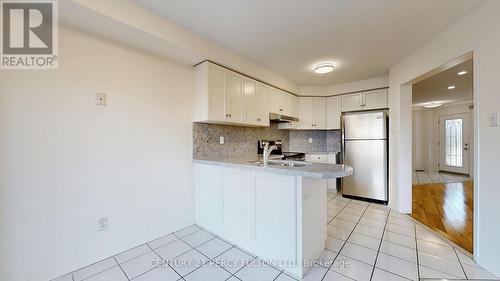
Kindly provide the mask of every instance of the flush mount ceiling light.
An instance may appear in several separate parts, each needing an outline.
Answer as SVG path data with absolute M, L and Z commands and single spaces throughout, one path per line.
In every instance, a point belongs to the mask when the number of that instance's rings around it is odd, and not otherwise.
M 447 87 L 449 88 L 447 89 L 451 90 L 457 88 L 453 85 L 451 85 Z
M 333 71 L 334 67 L 332 63 L 323 63 L 315 66 L 314 69 L 315 73 L 319 74 L 323 74 L 328 73 Z
M 443 103 L 435 102 L 431 102 L 423 106 L 426 108 L 436 108 L 441 106 L 442 104 Z

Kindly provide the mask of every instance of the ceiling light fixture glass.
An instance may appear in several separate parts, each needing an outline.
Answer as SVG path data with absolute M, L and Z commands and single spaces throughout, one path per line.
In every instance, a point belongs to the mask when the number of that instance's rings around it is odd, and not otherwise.
M 467 71 L 462 71 L 458 72 L 458 74 L 459 76 L 464 75 L 468 73 Z
M 332 63 L 323 63 L 315 66 L 314 69 L 315 73 L 319 74 L 323 74 L 328 73 L 333 71 L 334 67 Z
M 431 102 L 423 106 L 426 108 L 436 108 L 442 106 L 442 103 L 436 102 Z
M 451 85 L 447 87 L 449 88 L 447 89 L 451 90 L 457 88 L 453 85 Z

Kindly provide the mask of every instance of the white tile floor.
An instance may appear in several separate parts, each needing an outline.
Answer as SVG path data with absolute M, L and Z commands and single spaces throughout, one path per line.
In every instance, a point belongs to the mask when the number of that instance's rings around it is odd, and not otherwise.
M 413 184 L 419 184 L 442 183 L 446 183 L 461 182 L 465 181 L 472 180 L 469 176 L 443 172 L 430 171 L 413 171 L 412 180 Z
M 335 194 L 328 194 L 328 236 L 325 250 L 320 258 L 320 265 L 311 269 L 303 280 L 311 281 L 356 280 L 371 280 L 375 281 L 453 279 L 457 280 L 476 279 L 497 279 L 492 274 L 483 269 L 459 249 L 453 246 L 415 223 L 408 217 L 391 210 L 385 206 L 347 199 Z M 112 257 L 53 280 L 57 281 L 129 281 L 157 281 L 184 280 L 215 281 L 222 280 L 291 281 L 296 280 L 279 269 L 264 263 L 257 257 L 235 246 L 196 226 L 190 226 Z

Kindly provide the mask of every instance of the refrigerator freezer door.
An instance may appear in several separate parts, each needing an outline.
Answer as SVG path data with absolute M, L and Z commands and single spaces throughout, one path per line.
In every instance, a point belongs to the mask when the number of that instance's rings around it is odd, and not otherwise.
M 357 113 L 349 114 L 345 114 L 343 117 L 344 140 L 367 139 L 387 139 L 386 131 L 387 121 L 387 116 L 385 111 L 378 111 L 376 112 Z
M 348 195 L 384 201 L 388 201 L 387 168 L 387 140 L 355 140 L 344 142 L 344 163 L 353 167 L 354 171 L 353 175 L 349 177 L 343 178 L 342 193 Z

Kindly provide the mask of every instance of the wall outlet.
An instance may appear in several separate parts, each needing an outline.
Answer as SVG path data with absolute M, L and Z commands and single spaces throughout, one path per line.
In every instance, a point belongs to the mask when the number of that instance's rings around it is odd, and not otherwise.
M 219 140 L 219 144 L 223 145 L 225 143 L 225 139 L 224 136 L 220 136 Z
M 102 93 L 96 93 L 96 105 L 106 105 L 106 94 Z
M 99 218 L 98 223 L 98 231 L 103 231 L 107 229 L 108 227 L 108 218 L 106 217 L 101 217 L 103 218 Z
M 499 123 L 500 113 L 498 112 L 494 113 L 490 113 L 489 116 L 489 126 L 492 127 L 499 127 Z
M 310 137 L 308 140 L 309 143 L 312 143 L 313 141 L 312 137 L 311 139 Z

